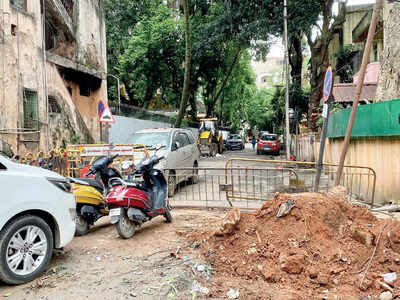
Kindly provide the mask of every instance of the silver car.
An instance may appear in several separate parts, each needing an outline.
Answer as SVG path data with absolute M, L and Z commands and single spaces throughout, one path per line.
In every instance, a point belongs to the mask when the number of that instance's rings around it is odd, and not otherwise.
M 198 172 L 197 170 L 200 158 L 200 153 L 196 141 L 196 139 L 190 130 L 177 128 L 161 128 L 159 129 L 147 129 L 136 132 L 128 141 L 131 144 L 141 144 L 153 148 L 160 144 L 164 146 L 161 150 L 157 151 L 157 156 L 163 156 L 167 158 L 161 161 L 156 168 L 169 171 L 164 173 L 168 179 L 168 196 L 172 197 L 178 184 L 189 179 L 193 183 L 197 183 L 198 177 Z M 150 156 L 154 155 L 155 151 L 149 151 Z M 190 168 L 190 170 L 178 170 L 182 168 Z

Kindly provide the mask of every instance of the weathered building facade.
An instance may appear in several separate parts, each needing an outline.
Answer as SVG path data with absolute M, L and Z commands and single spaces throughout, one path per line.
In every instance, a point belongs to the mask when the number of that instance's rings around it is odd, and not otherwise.
M 103 11 L 103 0 L 0 0 L 0 148 L 11 147 L 13 153 L 22 154 L 28 152 L 46 151 L 70 143 L 99 141 L 100 131 L 97 114 L 98 100 L 107 101 L 105 23 Z

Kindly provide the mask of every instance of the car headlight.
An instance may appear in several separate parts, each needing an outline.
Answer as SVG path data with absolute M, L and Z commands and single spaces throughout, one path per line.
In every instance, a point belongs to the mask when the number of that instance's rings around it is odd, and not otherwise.
M 63 191 L 68 193 L 72 193 L 72 187 L 70 183 L 65 179 L 47 178 L 46 178 L 47 180 L 57 187 Z

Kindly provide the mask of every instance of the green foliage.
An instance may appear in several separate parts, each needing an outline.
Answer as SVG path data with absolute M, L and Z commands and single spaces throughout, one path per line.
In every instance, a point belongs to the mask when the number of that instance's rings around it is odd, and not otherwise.
M 341 82 L 345 83 L 349 83 L 353 82 L 353 76 L 354 74 L 352 64 L 352 60 L 357 53 L 359 51 L 356 51 L 353 45 L 347 45 L 343 47 L 336 53 L 335 52 L 335 56 L 337 59 L 336 69 L 336 73 L 340 78 Z

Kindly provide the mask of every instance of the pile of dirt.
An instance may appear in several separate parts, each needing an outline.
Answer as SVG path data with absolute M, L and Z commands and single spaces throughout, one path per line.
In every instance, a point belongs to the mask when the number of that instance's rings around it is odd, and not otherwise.
M 395 272 L 400 277 L 400 223 L 391 219 L 379 220 L 366 209 L 346 202 L 344 189 L 337 189 L 328 193 L 277 194 L 272 201 L 268 201 L 255 213 L 241 213 L 236 209 L 232 210 L 220 223 L 211 224 L 210 229 L 191 233 L 189 237 L 198 243 L 202 255 L 213 267 L 216 272 L 216 278 L 225 278 L 212 289 L 215 297 L 226 293 L 227 285 L 240 282 L 241 295 L 247 299 L 359 299 L 360 296 L 378 300 L 380 294 L 385 291 L 391 291 L 394 300 L 400 293 L 400 281 L 384 282 L 383 274 Z M 286 215 L 277 218 L 277 214 L 283 203 L 293 203 L 286 208 Z M 279 296 L 270 290 L 286 292 L 284 297 Z M 263 289 L 256 291 L 250 289 L 255 283 Z

